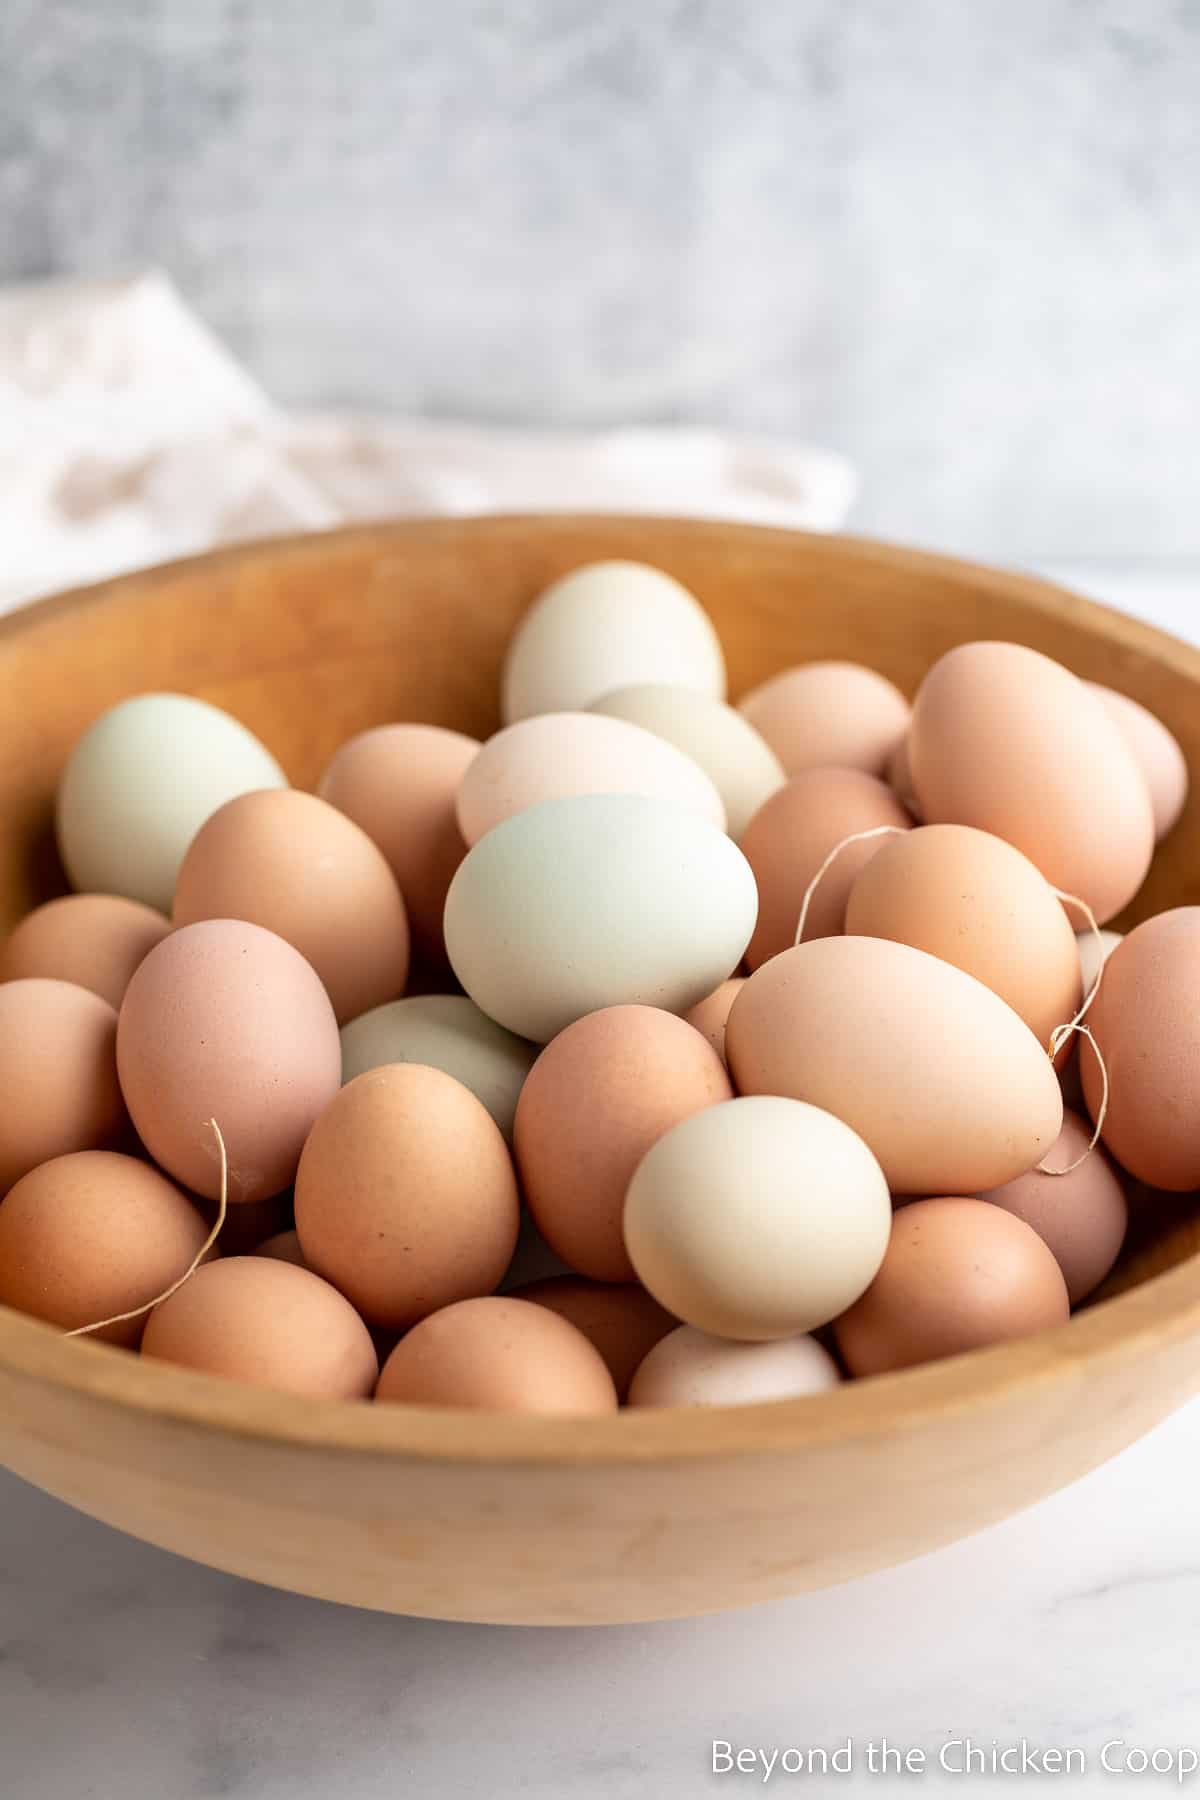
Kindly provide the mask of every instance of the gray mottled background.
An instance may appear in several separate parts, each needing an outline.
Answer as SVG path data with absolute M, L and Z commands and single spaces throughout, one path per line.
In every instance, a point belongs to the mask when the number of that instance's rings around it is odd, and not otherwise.
M 1017 560 L 1061 554 L 1178 558 L 1200 552 L 1200 2 L 1192 0 L 414 0 L 0 0 L 0 278 L 120 271 L 159 262 L 280 399 L 575 424 L 698 418 L 825 442 L 852 455 L 863 472 L 862 528 Z

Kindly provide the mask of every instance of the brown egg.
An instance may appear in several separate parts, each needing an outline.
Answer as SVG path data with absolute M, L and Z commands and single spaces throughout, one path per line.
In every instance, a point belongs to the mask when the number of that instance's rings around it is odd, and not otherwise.
M 499 1285 L 512 1256 L 518 1233 L 519 1196 L 508 1148 L 491 1115 L 467 1088 L 442 1071 L 418 1064 L 394 1064 L 367 1071 L 342 1088 L 318 1119 L 305 1146 L 296 1179 L 296 1225 L 306 1263 L 337 1286 L 371 1324 L 400 1330 L 453 1301 L 489 1293 Z
M 66 981 L 88 989 L 118 1009 L 130 978 L 146 954 L 171 931 L 170 921 L 154 909 L 124 897 L 89 893 L 70 895 L 47 902 L 27 915 L 16 927 L 0 951 L 0 981 L 39 976 Z
M 461 1301 L 432 1314 L 407 1333 L 390 1356 L 378 1381 L 377 1401 L 546 1414 L 602 1414 L 616 1411 L 617 1397 L 612 1378 L 600 1354 L 580 1331 L 549 1308 L 514 1298 L 494 1296 Z
M 759 889 L 759 918 L 745 956 L 751 971 L 794 943 L 805 892 L 827 855 L 847 836 L 885 826 L 907 831 L 913 823 L 889 788 L 875 777 L 854 769 L 819 768 L 795 776 L 758 810 L 739 843 L 754 873 Z M 804 934 L 806 940 L 842 933 L 846 903 L 855 878 L 889 838 L 883 835 L 846 846 L 823 875 L 809 905 Z
M 1106 959 L 1099 991 L 1087 1018 L 1108 1068 L 1109 1098 L 1103 1131 L 1103 1141 L 1125 1170 L 1150 1186 L 1181 1193 L 1200 1187 L 1200 906 L 1177 908 L 1145 921 L 1128 934 Z M 1103 1086 L 1095 1056 L 1086 1042 L 1078 1056 L 1087 1106 L 1095 1120 Z
M 1060 1176 L 1035 1168 L 1005 1185 L 979 1194 L 978 1198 L 1001 1207 L 1028 1223 L 1052 1250 L 1063 1273 L 1072 1307 L 1078 1304 L 1100 1285 L 1115 1264 L 1125 1238 L 1129 1212 L 1121 1182 L 1103 1148 L 1099 1146 L 1076 1167 Z M 1086 1152 L 1093 1132 L 1077 1114 L 1065 1112 L 1062 1134 L 1043 1160 L 1048 1170 L 1065 1170 Z
M 514 1127 L 514 1150 L 527 1204 L 546 1242 L 575 1271 L 598 1281 L 629 1282 L 636 1274 L 625 1247 L 622 1220 L 626 1189 L 641 1158 L 668 1129 L 702 1108 L 733 1097 L 725 1066 L 705 1037 L 677 1016 L 649 1006 L 623 1005 L 588 1013 L 556 1036 L 535 1061 L 519 1096 Z
M 292 1182 L 305 1138 L 322 1107 L 339 1090 L 342 1054 L 336 1020 L 324 987 L 305 958 L 275 933 L 243 921 L 215 920 L 178 928 L 146 957 L 128 987 L 117 1028 L 117 1058 L 122 1090 L 138 1133 L 155 1160 L 187 1188 L 214 1200 L 220 1192 L 220 1158 L 210 1121 L 215 1119 L 227 1145 L 230 1203 L 259 1200 L 284 1189 Z
M 733 1004 L 744 983 L 744 977 L 734 976 L 725 981 L 712 993 L 683 1015 L 686 1021 L 705 1036 L 717 1054 L 724 1060 L 726 1023 Z
M 409 967 L 409 933 L 403 898 L 384 856 L 363 829 L 326 801 L 294 789 L 276 789 L 245 794 L 226 803 L 201 827 L 185 855 L 177 880 L 173 913 L 176 926 L 220 918 L 243 919 L 277 933 L 304 956 L 323 981 L 340 1024 L 402 995 Z
M 618 1398 L 623 1402 L 635 1372 L 651 1349 L 679 1324 L 639 1283 L 608 1284 L 569 1276 L 535 1282 L 513 1291 L 513 1297 L 549 1308 L 580 1331 L 601 1355 L 616 1387 Z
M 442 924 L 447 889 L 467 850 L 456 820 L 456 796 L 464 774 L 480 747 L 478 740 L 434 725 L 396 724 L 375 728 L 350 740 L 338 750 L 321 779 L 319 795 L 357 823 L 378 846 L 389 863 L 405 899 L 415 949 L 423 959 L 444 966 L 446 960 Z
M 55 1158 L 26 1174 L 0 1203 L 0 1303 L 70 1330 L 111 1318 L 152 1302 L 186 1272 L 208 1236 L 208 1225 L 192 1202 L 162 1174 L 137 1158 L 104 1151 L 83 1151 Z M 93 1334 L 99 1340 L 136 1348 L 146 1323 L 144 1314 Z
M 921 949 L 969 973 L 1007 1001 L 1045 1046 L 1054 1027 L 1072 1018 L 1081 998 L 1080 958 L 1075 934 L 1061 903 L 1036 867 L 1010 844 L 990 834 L 968 826 L 938 825 L 915 828 L 904 836 L 887 839 L 856 878 L 846 906 L 845 927 L 847 934 L 891 939 Z
M 1126 695 L 1100 684 L 1086 683 L 1088 687 L 1096 694 L 1116 725 L 1142 773 L 1149 791 L 1154 819 L 1156 839 L 1161 840 L 1172 828 L 1181 814 L 1188 793 L 1188 770 L 1181 747 L 1173 735 L 1152 712 Z
M 898 688 L 875 671 L 857 664 L 834 661 L 816 661 L 780 672 L 742 697 L 737 707 L 771 747 L 789 775 L 820 765 L 859 769 L 882 776 L 890 756 L 908 728 L 910 707 Z
M 239 1381 L 317 1399 L 360 1399 L 371 1395 L 379 1368 L 370 1334 L 352 1307 L 333 1287 L 305 1268 L 269 1258 L 233 1257 L 201 1267 L 174 1295 L 152 1311 L 142 1342 L 142 1355 Z
M 306 1267 L 297 1232 L 293 1228 L 276 1234 L 258 1245 L 250 1254 L 291 1263 L 297 1266 Z
M 0 1195 L 39 1164 L 71 1152 L 116 1145 L 128 1125 L 118 1083 L 115 1055 L 118 1016 L 111 1006 L 88 989 L 55 979 L 27 978 L 0 983 Z
M 953 648 L 929 670 L 915 701 L 908 753 L 918 799 L 927 822 L 973 825 L 1001 837 L 1025 853 L 1051 884 L 1087 902 L 1101 925 L 1131 899 L 1147 873 L 1154 845 L 1154 826 L 1147 786 L 1116 725 L 1090 689 L 1062 665 L 1018 643 L 974 642 Z
M 1056 1259 L 1037 1232 L 1014 1214 L 976 1199 L 952 1197 L 916 1201 L 895 1212 L 889 1246 L 878 1274 L 863 1295 L 835 1324 L 836 1344 L 851 1375 L 863 1376 L 901 1369 L 1029 1335 L 1065 1321 L 1069 1314 L 1068 1290 Z

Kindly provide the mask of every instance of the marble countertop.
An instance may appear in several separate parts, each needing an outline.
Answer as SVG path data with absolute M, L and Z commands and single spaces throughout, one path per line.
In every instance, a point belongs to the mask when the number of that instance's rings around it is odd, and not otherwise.
M 1200 1535 L 1194 1498 L 1200 1471 L 1200 1401 L 1093 1475 L 1032 1510 L 959 1545 L 872 1578 L 745 1613 L 658 1625 L 551 1631 L 447 1625 L 340 1609 L 222 1576 L 123 1538 L 0 1472 L 0 1793 L 8 1800 L 381 1800 L 534 1795 L 559 1800 L 797 1791 L 815 1795 L 957 1790 L 966 1739 L 987 1757 L 1004 1750 L 1009 1770 L 971 1775 L 972 1789 L 1019 1784 L 1020 1753 L 1074 1752 L 1069 1791 L 1200 1792 L 1200 1690 Z M 1081 565 L 1047 571 L 1183 633 L 1196 634 L 1200 572 L 1103 571 Z M 786 1764 L 713 1774 L 714 1740 L 745 1751 L 832 1750 L 851 1741 L 851 1773 L 795 1775 Z M 927 1758 L 923 1773 L 872 1773 L 869 1747 L 883 1741 Z M 1154 1751 L 1164 1772 L 1131 1773 Z

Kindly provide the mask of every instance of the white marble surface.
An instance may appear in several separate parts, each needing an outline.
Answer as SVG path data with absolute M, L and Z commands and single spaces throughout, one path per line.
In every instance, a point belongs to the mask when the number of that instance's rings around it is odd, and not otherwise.
M 878 1794 L 962 1788 L 964 1777 L 938 1772 L 938 1754 L 949 1739 L 1083 1751 L 1089 1772 L 1069 1778 L 1069 1791 L 1170 1793 L 1174 1775 L 1109 1775 L 1098 1765 L 1102 1746 L 1113 1739 L 1147 1750 L 1200 1749 L 1200 1537 L 1194 1500 L 1200 1471 L 1200 1402 L 1100 1471 L 1024 1515 L 926 1559 L 843 1587 L 739 1615 L 653 1626 L 563 1631 L 475 1628 L 361 1614 L 248 1585 L 128 1541 L 0 1474 L 0 1794 L 10 1800 L 210 1800 L 391 1800 L 399 1795 L 618 1800 L 761 1791 L 763 1773 L 712 1775 L 712 1740 L 781 1749 L 853 1742 L 858 1767 L 848 1776 L 772 1775 L 767 1793 Z M 1200 571 L 1144 574 L 1075 568 L 1053 571 L 1161 622 L 1193 633 Z M 870 1775 L 866 1745 L 881 1738 L 928 1754 L 925 1776 Z M 972 1776 L 968 1789 L 1020 1785 L 1021 1775 Z

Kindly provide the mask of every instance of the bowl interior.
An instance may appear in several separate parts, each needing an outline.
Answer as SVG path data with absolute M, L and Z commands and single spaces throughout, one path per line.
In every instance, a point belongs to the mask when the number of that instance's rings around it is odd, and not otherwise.
M 866 661 L 912 693 L 930 662 L 955 643 L 981 637 L 1020 640 L 1148 704 L 1177 735 L 1193 770 L 1200 770 L 1200 654 L 1162 634 L 1034 579 L 872 543 L 743 526 L 646 519 L 550 517 L 400 523 L 258 544 L 166 566 L 51 600 L 0 621 L 0 683 L 11 701 L 0 719 L 0 930 L 64 885 L 53 843 L 53 794 L 72 742 L 100 711 L 126 695 L 160 688 L 193 693 L 229 709 L 260 735 L 298 786 L 312 786 L 335 747 L 361 728 L 401 718 L 437 723 L 483 736 L 496 727 L 500 661 L 515 620 L 548 581 L 584 562 L 617 556 L 650 561 L 679 577 L 710 611 L 726 648 L 732 696 L 788 663 L 821 656 Z M 130 1403 L 170 1410 L 206 1409 L 243 1428 L 409 1445 L 426 1427 L 398 1420 L 402 1409 L 303 1409 L 173 1371 L 152 1370 L 102 1346 L 63 1345 L 52 1332 L 0 1310 L 0 1361 L 14 1356 L 52 1380 L 85 1381 Z M 638 1455 L 755 1439 L 753 1415 L 789 1413 L 808 1432 L 865 1404 L 848 1388 L 822 1415 L 808 1402 L 738 1410 L 739 1425 L 692 1418 L 677 1427 L 635 1420 L 565 1422 L 556 1443 L 580 1453 Z M 980 1384 L 1037 1365 L 1038 1346 L 1020 1345 L 885 1379 L 894 1420 L 906 1405 L 962 1400 Z M 1200 1241 L 1189 1203 L 1146 1209 L 1102 1300 L 1193 1257 Z M 1194 852 L 1200 803 L 1196 792 L 1121 926 L 1200 896 L 1200 856 Z M 1044 1337 L 1063 1340 L 1054 1354 L 1083 1354 L 1088 1345 L 1146 1327 L 1172 1305 L 1194 1314 L 1200 1281 L 1164 1286 L 1157 1311 L 1132 1294 Z M 456 1424 L 438 1438 L 466 1456 L 511 1451 L 525 1441 L 519 1423 Z M 1112 1313 L 1103 1333 L 1093 1326 L 1096 1312 Z

